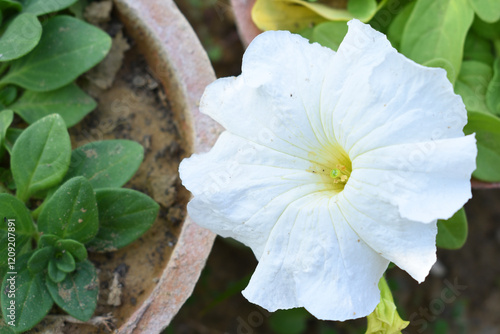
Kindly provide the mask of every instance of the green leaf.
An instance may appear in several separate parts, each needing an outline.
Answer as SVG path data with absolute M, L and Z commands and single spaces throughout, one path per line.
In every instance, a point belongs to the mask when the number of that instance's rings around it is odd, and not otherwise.
M 21 11 L 22 10 L 22 6 L 19 2 L 10 0 L 0 0 L 0 12 L 12 11 L 17 12 Z
M 13 62 L 8 73 L 0 80 L 1 84 L 11 83 L 32 91 L 51 91 L 67 85 L 73 81 L 81 74 L 93 67 L 105 57 L 111 46 L 111 38 L 104 32 L 99 29 L 80 20 L 67 16 L 55 16 L 45 23 L 41 39 L 37 47 L 26 56 Z
M 458 249 L 462 247 L 465 243 L 467 238 L 468 232 L 468 224 L 466 214 L 463 208 L 458 211 L 450 218 L 447 220 L 439 220 L 437 224 L 438 229 L 438 233 L 436 239 L 436 245 L 441 248 L 450 249 Z
M 138 238 L 150 228 L 156 219 L 159 209 L 159 205 L 152 199 L 146 195 L 137 191 L 129 189 L 100 189 L 95 192 L 99 210 L 99 218 L 100 226 L 99 231 L 95 238 L 87 245 L 90 250 L 100 252 L 113 251 L 129 244 Z
M 55 247 L 56 243 L 61 239 L 58 236 L 50 234 L 45 234 L 41 235 L 38 241 L 38 248 L 49 247 Z
M 26 91 L 19 100 L 10 107 L 29 124 L 33 123 L 42 118 L 48 115 L 55 113 L 59 114 L 64 120 L 67 126 L 70 127 L 76 124 L 84 117 L 96 107 L 96 102 L 73 83 L 57 90 L 46 92 L 38 92 Z
M 57 244 L 58 249 L 64 250 L 70 253 L 74 258 L 77 262 L 87 259 L 88 255 L 86 248 L 83 244 L 74 240 L 70 239 L 66 239 L 64 240 L 60 240 Z
M 367 326 L 366 334 L 384 334 L 388 333 L 393 334 L 399 333 L 409 325 L 409 321 L 402 320 L 398 312 L 390 289 L 384 277 L 382 277 L 379 282 L 378 286 L 380 290 L 380 301 L 375 309 L 367 318 L 368 323 Z
M 393 47 L 400 49 L 401 40 L 402 40 L 405 27 L 410 17 L 415 6 L 415 2 L 411 2 L 404 7 L 396 16 L 389 26 L 387 36 Z
M 295 32 L 305 29 L 311 25 L 326 21 L 326 19 L 310 9 L 296 3 L 287 1 L 279 1 L 257 0 L 252 8 L 252 19 L 259 29 L 264 30 L 288 30 Z M 341 12 L 345 15 L 345 21 L 353 17 L 345 10 Z
M 322 45 L 336 51 L 344 38 L 347 32 L 347 23 L 342 21 L 338 22 L 328 22 L 322 23 L 316 26 L 313 31 L 311 42 L 317 42 Z
M 23 12 L 27 12 L 32 13 L 39 16 L 40 15 L 46 14 L 58 11 L 67 8 L 79 0 L 23 0 Z
M 60 257 L 58 257 L 57 258 L 58 254 L 56 254 L 56 259 L 54 260 L 58 269 L 63 272 L 68 273 L 70 273 L 74 271 L 76 267 L 76 263 L 74 258 L 69 252 L 63 251 L 64 252 L 60 253 Z
M 36 122 L 23 131 L 16 141 L 12 150 L 11 164 L 13 175 L 17 188 L 17 197 L 25 203 L 31 195 L 37 192 L 54 186 L 62 180 L 68 169 L 71 155 L 71 145 L 69 136 L 63 119 L 57 114 L 47 116 Z
M 0 333 L 5 334 L 12 334 L 16 333 L 12 330 L 12 326 L 8 325 L 4 322 L 3 318 L 1 318 L 0 321 Z
M 306 333 L 307 326 L 307 322 L 312 318 L 310 314 L 303 308 L 293 308 L 295 309 L 283 310 L 279 310 L 271 314 L 269 318 L 269 325 L 272 330 L 277 334 L 299 334 Z
M 356 18 L 360 19 L 360 20 L 365 22 L 374 16 L 377 10 L 377 4 L 376 0 L 349 0 L 347 4 L 347 8 L 350 13 Z
M 463 56 L 463 49 L 467 32 L 472 23 L 474 16 L 474 12 L 467 0 L 419 0 L 415 6 L 406 25 L 401 42 L 401 52 L 413 60 L 424 65 L 444 67 L 447 70 L 449 79 L 453 84 L 459 72 Z
M 486 112 L 487 113 L 491 111 L 486 104 L 486 91 L 493 75 L 492 67 L 482 62 L 470 60 L 463 62 L 461 70 L 455 85 L 455 92 L 461 95 L 467 110 Z
M 36 47 L 40 40 L 42 33 L 42 26 L 35 15 L 28 13 L 23 13 L 16 16 L 13 20 L 9 22 L 6 29 L 0 38 L 0 62 L 5 62 L 20 58 L 28 53 Z
M 464 49 L 464 60 L 473 60 L 483 62 L 491 66 L 494 62 L 493 49 L 491 42 L 486 39 L 482 38 L 472 31 L 469 31 L 466 38 Z
M 64 281 L 57 284 L 47 279 L 47 287 L 52 297 L 56 304 L 73 317 L 81 321 L 88 321 L 92 316 L 96 307 L 99 288 L 97 273 L 93 265 L 87 260 L 78 264 L 75 272 L 68 274 Z
M 12 177 L 12 173 L 10 169 L 4 169 L 0 167 L 0 183 L 3 183 L 3 186 L 5 186 L 10 190 L 15 190 L 15 184 Z
M 75 177 L 63 184 L 48 201 L 43 208 L 38 221 L 38 227 L 40 232 L 56 235 L 63 239 L 73 239 L 82 243 L 88 242 L 96 235 L 99 225 L 96 198 L 91 185 L 84 177 Z
M 7 106 L 14 102 L 17 96 L 17 90 L 15 86 L 7 86 L 0 90 L 0 104 Z
M 1 298 L 2 311 L 4 319 L 7 323 L 12 320 L 9 318 L 10 312 L 9 308 L 13 300 L 15 303 L 14 319 L 13 319 L 15 327 L 11 327 L 18 333 L 23 332 L 32 328 L 46 316 L 52 307 L 53 301 L 46 287 L 43 273 L 31 274 L 27 267 L 22 268 L 15 276 L 7 274 L 3 280 L 2 291 L 9 291 L 11 279 L 15 280 L 15 294 L 13 295 L 2 293 Z
M 19 137 L 23 131 L 22 129 L 14 128 L 9 128 L 6 133 L 4 144 L 4 146 L 10 154 L 12 154 L 12 150 L 15 142 Z
M 500 115 L 500 58 L 496 58 L 493 69 L 494 69 L 494 75 L 487 88 L 486 97 L 486 103 L 489 108 L 489 110 L 498 115 Z
M 12 195 L 4 193 L 0 193 L 0 220 L 0 264 L 8 260 L 6 255 L 11 247 L 15 250 L 16 256 L 21 255 L 20 251 L 24 245 L 28 243 L 35 234 L 35 228 L 30 213 L 24 204 Z
M 500 18 L 500 1 L 496 0 L 469 0 L 476 13 L 483 21 L 491 23 L 498 21 Z
M 472 30 L 478 35 L 486 39 L 490 39 L 492 40 L 499 39 L 500 37 L 500 21 L 498 21 L 494 23 L 488 23 L 482 20 L 478 17 L 476 17 L 474 21 L 472 26 Z
M 500 119 L 493 115 L 480 112 L 468 111 L 468 123 L 464 128 L 464 133 L 466 134 L 476 133 L 478 152 L 476 160 L 477 165 L 477 169 L 473 172 L 473 176 L 477 179 L 488 182 L 500 182 Z
M 5 149 L 4 145 L 5 139 L 7 132 L 8 129 L 13 120 L 13 112 L 10 110 L 4 110 L 0 112 L 0 159 L 1 159 L 4 153 Z
M 33 273 L 37 273 L 47 268 L 50 259 L 54 256 L 55 250 L 53 247 L 47 247 L 36 250 L 31 257 L 28 262 L 28 269 Z
M 88 179 L 94 189 L 114 187 L 121 187 L 135 174 L 143 160 L 144 150 L 142 146 L 136 142 L 127 140 L 107 140 L 101 141 L 93 142 L 75 149 L 72 153 L 70 167 L 64 180 L 67 180 L 76 176 L 83 176 Z
M 47 282 L 51 281 L 55 283 L 59 283 L 63 281 L 67 276 L 68 275 L 64 272 L 58 269 L 56 262 L 53 259 L 49 261 L 48 270 L 48 276 L 49 280 L 47 280 Z

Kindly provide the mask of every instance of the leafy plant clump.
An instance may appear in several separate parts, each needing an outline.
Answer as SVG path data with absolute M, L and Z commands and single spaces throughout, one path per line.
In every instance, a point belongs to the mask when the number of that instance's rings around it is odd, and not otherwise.
M 0 169 L 0 213 L 5 219 L 0 230 L 0 275 L 3 279 L 2 291 L 9 292 L 15 281 L 15 293 L 1 293 L 1 300 L 3 319 L 10 326 L 4 328 L 18 332 L 29 330 L 47 315 L 54 303 L 78 320 L 85 321 L 90 319 L 96 307 L 99 285 L 95 267 L 88 259 L 88 251 L 103 252 L 113 251 L 129 244 L 149 229 L 157 217 L 159 206 L 153 199 L 138 191 L 121 188 L 136 172 L 143 159 L 143 147 L 136 142 L 125 140 L 112 140 L 89 143 L 72 151 L 69 135 L 64 120 L 57 114 L 52 114 L 37 121 L 22 132 L 12 145 L 5 141 L 5 131 L 0 131 L 0 140 L 11 155 L 9 169 Z M 7 110 L 0 113 L 0 129 L 5 129 L 13 118 L 13 113 Z M 9 252 L 14 252 L 14 260 L 10 260 Z M 15 230 L 15 240 L 11 238 Z
M 111 45 L 111 38 L 103 31 L 81 20 L 68 15 L 54 15 L 53 13 L 80 4 L 75 0 L 24 0 L 20 2 L 12 0 L 0 0 L 0 109 L 11 109 L 25 121 L 30 124 L 52 113 L 60 114 L 68 127 L 73 126 L 96 107 L 96 102 L 79 88 L 74 82 L 76 78 L 100 62 L 109 52 Z M 0 158 L 3 150 L 0 146 Z

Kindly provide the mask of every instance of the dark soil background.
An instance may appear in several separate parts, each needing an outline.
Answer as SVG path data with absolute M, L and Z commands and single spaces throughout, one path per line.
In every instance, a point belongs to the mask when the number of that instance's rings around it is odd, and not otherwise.
M 473 192 L 474 197 L 466 206 L 469 223 L 469 237 L 464 247 L 458 251 L 438 250 L 438 262 L 425 282 L 420 285 L 399 268 L 391 269 L 387 274 L 400 313 L 404 319 L 412 321 L 404 333 L 469 333 L 492 334 L 500 333 L 500 189 L 494 190 L 477 190 Z M 251 251 L 243 246 L 218 237 L 211 254 L 193 295 L 184 306 L 165 333 L 186 334 L 278 334 L 311 333 L 316 334 L 365 333 L 365 319 L 342 322 L 328 322 L 316 320 L 302 309 L 278 312 L 271 314 L 246 300 L 240 292 L 246 285 L 257 263 Z M 218 77 L 239 75 L 243 50 L 234 24 L 229 0 L 177 0 L 178 5 L 194 27 L 212 61 Z

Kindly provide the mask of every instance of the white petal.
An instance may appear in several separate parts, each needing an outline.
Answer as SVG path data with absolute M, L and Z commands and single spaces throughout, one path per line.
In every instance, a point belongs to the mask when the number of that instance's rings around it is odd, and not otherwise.
M 278 309 L 303 306 L 317 318 L 328 320 L 344 320 L 366 316 L 371 313 L 379 301 L 380 295 L 377 285 L 389 262 L 380 256 L 364 243 L 350 227 L 333 198 L 319 194 L 312 194 L 290 204 L 278 221 L 270 236 L 263 254 L 248 287 L 243 292 L 246 298 L 271 311 Z
M 367 195 L 364 188 L 359 189 L 349 184 L 343 192 L 339 194 L 339 206 L 343 214 L 347 217 L 349 224 L 360 238 L 377 253 L 407 272 L 420 283 L 425 279 L 436 260 L 436 247 L 435 242 L 437 231 L 436 221 L 426 224 L 401 218 L 394 206 L 374 196 Z
M 425 223 L 431 222 L 437 219 L 448 219 L 466 203 L 471 197 L 470 177 L 476 167 L 475 160 L 477 153 L 474 135 L 470 135 L 465 137 L 440 140 L 425 143 L 396 145 L 375 149 L 358 156 L 353 162 L 353 171 L 348 184 L 359 189 L 373 197 L 383 199 L 398 207 L 400 215 L 404 218 Z
M 228 130 L 252 141 L 272 148 L 281 152 L 292 154 L 304 158 L 311 158 L 311 154 L 315 155 L 314 159 L 324 164 L 333 161 L 327 151 L 321 151 L 321 147 L 328 146 L 321 121 L 317 116 L 320 102 L 321 86 L 325 76 L 325 68 L 334 58 L 334 52 L 317 44 L 310 44 L 305 38 L 282 31 L 270 31 L 259 35 L 251 44 L 245 53 L 242 68 L 242 73 L 239 77 L 220 79 L 208 86 L 202 98 L 200 107 L 202 111 L 212 117 Z
M 331 191 L 334 186 L 329 178 L 312 172 L 309 161 L 285 154 L 251 142 L 225 131 L 210 152 L 184 159 L 180 166 L 180 175 L 184 185 L 194 195 L 194 199 L 188 204 L 188 212 L 195 222 L 225 237 L 232 237 L 250 246 L 259 258 L 271 229 L 288 204 L 301 197 L 313 192 Z
M 465 108 L 460 97 L 454 94 L 452 85 L 446 77 L 446 72 L 442 69 L 430 68 L 419 65 L 400 54 L 390 45 L 385 36 L 354 19 L 349 24 L 349 30 L 336 55 L 335 60 L 328 69 L 329 73 L 323 85 L 322 104 L 321 109 L 323 122 L 330 125 L 338 141 L 353 159 L 358 155 L 369 150 L 398 143 L 414 143 L 446 138 L 463 137 L 462 130 L 467 121 Z

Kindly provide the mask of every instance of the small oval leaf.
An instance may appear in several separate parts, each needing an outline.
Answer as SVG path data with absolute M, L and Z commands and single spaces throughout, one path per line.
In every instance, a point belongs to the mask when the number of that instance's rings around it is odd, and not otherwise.
M 99 252 L 114 251 L 129 244 L 138 238 L 150 228 L 156 219 L 159 209 L 159 205 L 152 199 L 146 195 L 137 191 L 129 189 L 100 189 L 95 192 L 99 210 L 99 218 L 100 226 L 99 231 L 95 238 L 87 245 L 89 250 Z
M 118 188 L 124 185 L 135 174 L 143 160 L 144 154 L 144 150 L 142 146 L 136 142 L 127 140 L 107 140 L 101 141 L 93 142 L 75 149 L 72 153 L 70 167 L 66 176 L 65 180 L 78 176 L 83 176 L 88 179 L 94 189 L 114 187 Z
M 49 261 L 48 270 L 48 276 L 49 280 L 47 280 L 47 283 L 51 281 L 55 283 L 59 283 L 63 281 L 66 277 L 66 273 L 58 269 L 55 260 L 51 260 Z
M 91 185 L 84 177 L 76 177 L 64 183 L 54 194 L 48 201 L 43 208 L 38 221 L 38 227 L 40 232 L 56 235 L 63 239 L 73 239 L 82 243 L 88 242 L 96 235 L 99 225 L 96 199 Z
M 24 7 L 22 12 L 27 12 L 32 13 L 39 16 L 40 15 L 46 14 L 58 11 L 67 8 L 79 0 L 24 0 L 23 3 Z
M 8 320 L 7 316 L 8 308 L 11 304 L 11 300 L 15 300 L 15 312 L 14 327 L 16 332 L 25 332 L 33 327 L 46 316 L 52 307 L 53 301 L 46 287 L 44 275 L 42 272 L 32 275 L 25 265 L 24 269 L 19 270 L 16 276 L 7 274 L 3 280 L 2 291 L 9 291 L 10 281 L 14 279 L 16 288 L 14 298 L 9 298 L 9 294 L 3 293 L 1 295 L 2 312 L 5 320 Z
M 73 81 L 80 75 L 99 63 L 107 54 L 111 45 L 111 39 L 106 33 L 95 27 L 80 20 L 67 16 L 55 16 L 47 21 L 44 25 L 42 36 L 38 45 L 28 55 L 12 62 L 9 72 L 0 80 L 1 84 L 11 83 L 32 91 L 51 91 L 67 85 Z
M 64 250 L 70 253 L 71 253 L 75 260 L 79 262 L 84 260 L 87 259 L 88 255 L 87 251 L 84 245 L 81 243 L 71 239 L 67 239 L 63 240 L 60 240 L 57 244 L 58 249 Z
M 28 53 L 36 47 L 40 40 L 42 33 L 42 27 L 37 17 L 30 13 L 23 13 L 16 16 L 8 25 L 5 31 L 0 38 L 0 62 L 5 62 L 20 58 Z
M 28 123 L 31 124 L 48 115 L 55 113 L 59 114 L 64 120 L 68 128 L 75 125 L 96 107 L 96 102 L 79 88 L 76 84 L 73 83 L 56 90 L 48 92 L 38 92 L 26 91 L 15 103 L 10 106 L 19 116 Z
M 92 263 L 87 260 L 78 264 L 76 270 L 72 273 L 67 275 L 66 279 L 59 283 L 55 283 L 47 279 L 47 287 L 52 297 L 56 304 L 73 317 L 81 321 L 88 321 L 92 316 L 95 310 L 97 303 L 97 299 L 99 288 L 99 283 L 95 268 Z
M 56 250 L 52 247 L 46 247 L 36 250 L 31 257 L 28 262 L 28 269 L 33 273 L 37 273 L 47 268 L 49 261 L 53 256 Z
M 69 135 L 63 120 L 58 114 L 53 114 L 38 121 L 24 130 L 16 141 L 12 150 L 11 164 L 13 175 L 17 188 L 16 196 L 25 203 L 33 193 L 49 188 L 57 184 L 62 180 L 68 169 L 71 155 L 71 145 Z
M 76 267 L 76 263 L 74 257 L 69 252 L 65 251 L 61 252 L 61 257 L 56 258 L 55 261 L 57 268 L 61 271 L 66 273 L 70 273 L 74 271 Z

